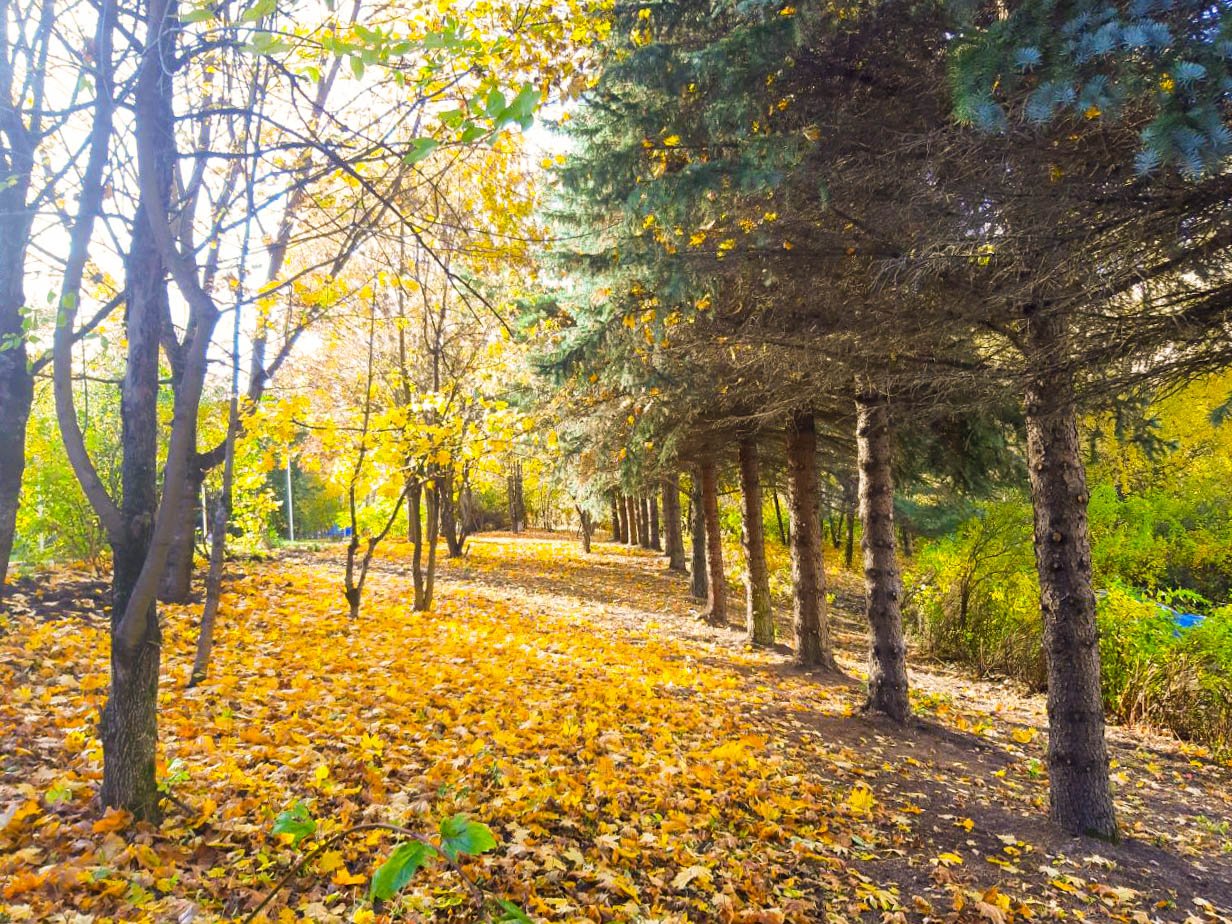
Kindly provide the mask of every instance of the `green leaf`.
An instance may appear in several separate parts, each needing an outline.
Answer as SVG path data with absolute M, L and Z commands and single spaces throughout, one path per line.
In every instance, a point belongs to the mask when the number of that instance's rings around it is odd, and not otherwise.
M 496 900 L 497 903 L 505 913 L 499 920 L 502 922 L 515 922 L 515 924 L 534 924 L 533 920 L 515 904 L 506 899 L 497 897 Z
M 482 823 L 469 821 L 464 814 L 457 814 L 442 821 L 440 827 L 441 842 L 440 849 L 449 859 L 454 860 L 459 855 L 477 855 L 496 848 L 497 843 L 490 829 Z
M 511 121 L 516 122 L 525 130 L 529 128 L 533 122 L 534 114 L 541 101 L 541 92 L 531 84 L 527 82 L 522 88 L 518 94 L 497 120 L 499 126 Z
M 258 0 L 253 5 L 241 13 L 239 18 L 239 22 L 254 22 L 269 14 L 274 12 L 277 4 L 277 0 Z
M 351 70 L 356 79 L 362 79 L 365 71 L 365 65 L 363 59 L 356 55 L 350 56 L 350 64 Z
M 297 846 L 304 839 L 315 833 L 317 826 L 303 802 L 297 801 L 291 808 L 278 814 L 273 827 L 273 833 L 277 835 L 288 834 L 292 837 L 292 846 Z
M 435 139 L 426 137 L 415 139 L 411 145 L 411 150 L 403 156 L 404 163 L 411 165 L 415 164 L 423 160 L 435 150 L 439 146 L 440 142 Z
M 387 901 L 408 884 L 418 869 L 428 860 L 430 848 L 420 841 L 409 841 L 398 845 L 390 856 L 378 869 L 374 875 L 370 884 L 370 897 Z
M 484 136 L 486 132 L 484 128 L 474 123 L 468 123 L 460 135 L 460 141 L 463 143 L 470 143 Z
M 215 18 L 215 13 L 210 7 L 202 7 L 201 8 L 193 9 L 180 14 L 179 18 L 181 22 L 187 24 L 207 21 Z
M 493 88 L 487 97 L 485 104 L 485 110 L 489 117 L 495 119 L 504 112 L 507 107 L 507 102 L 503 93 L 497 88 Z

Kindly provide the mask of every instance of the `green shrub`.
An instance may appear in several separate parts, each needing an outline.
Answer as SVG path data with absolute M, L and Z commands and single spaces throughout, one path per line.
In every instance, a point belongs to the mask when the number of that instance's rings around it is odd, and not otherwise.
M 922 544 L 907 578 L 906 610 L 917 634 L 917 643 L 931 656 L 972 666 L 981 675 L 1002 675 L 1021 680 L 1034 689 L 1043 689 L 1046 679 L 1038 604 L 1038 587 L 1032 554 L 1029 507 L 1017 499 L 991 504 L 948 537 Z
M 1201 624 L 1189 629 L 1177 629 L 1170 613 L 1151 602 L 1140 601 L 1128 588 L 1114 584 L 1099 602 L 1104 697 L 1108 712 L 1122 721 L 1146 724 L 1171 731 L 1181 738 L 1225 747 L 1232 746 L 1232 606 L 1213 611 Z

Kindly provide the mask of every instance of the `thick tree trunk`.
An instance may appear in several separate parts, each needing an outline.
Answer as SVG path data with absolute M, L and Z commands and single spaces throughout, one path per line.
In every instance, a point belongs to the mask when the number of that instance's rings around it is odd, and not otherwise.
M 626 495 L 624 500 L 626 512 L 627 534 L 626 541 L 629 546 L 637 545 L 639 541 L 638 530 L 638 516 L 635 501 L 632 496 Z
M 691 594 L 695 599 L 706 600 L 708 596 L 707 564 L 706 555 L 706 534 L 703 507 L 700 471 L 695 471 L 692 478 L 690 501 L 691 560 L 690 575 Z
M 793 592 L 793 620 L 797 663 L 806 666 L 818 666 L 828 669 L 836 669 L 830 639 L 820 525 L 817 513 L 817 475 L 815 422 L 812 413 L 796 413 L 789 419 L 786 434 L 787 471 L 788 476 Z
M 151 602 L 143 636 L 135 647 L 128 647 L 114 634 L 111 649 L 111 684 L 100 722 L 104 767 L 100 798 L 102 806 L 125 809 L 141 820 L 156 821 L 160 818 L 159 796 L 156 773 L 156 757 L 158 733 L 157 711 L 161 650 L 161 631 L 155 610 L 156 604 Z M 117 629 L 148 552 L 150 530 L 134 523 L 135 534 L 131 542 L 113 547 L 112 629 Z
M 906 722 L 910 715 L 905 644 L 900 607 L 901 583 L 895 552 L 891 463 L 892 439 L 887 401 L 882 394 L 861 394 L 857 401 L 857 437 L 860 517 L 863 524 L 862 547 L 866 596 L 865 610 L 870 636 L 868 663 L 868 697 L 865 708 L 883 713 L 899 723 Z
M 1064 831 L 1110 839 L 1118 837 L 1105 738 L 1100 663 L 1087 517 L 1088 497 L 1078 435 L 1072 373 L 1062 365 L 1066 357 L 1067 333 L 1062 319 L 1037 316 L 1029 318 L 1028 341 L 1034 370 L 1025 392 L 1028 463 L 1034 511 L 1034 543 L 1040 587 L 1048 672 L 1047 704 L 1049 719 L 1048 761 L 1052 818 Z
M 701 486 L 701 510 L 705 528 L 707 577 L 707 601 L 703 616 L 710 623 L 719 626 L 726 626 L 728 621 L 727 604 L 727 587 L 723 560 L 721 531 L 718 502 L 717 467 L 715 462 L 707 461 L 700 464 Z
M 665 551 L 668 558 L 668 566 L 671 571 L 682 572 L 686 570 L 681 518 L 679 476 L 673 473 L 663 479 L 663 520 L 665 539 Z
M 165 568 L 160 582 L 159 599 L 164 602 L 185 603 L 191 598 L 197 523 L 201 515 L 200 498 L 205 472 L 196 462 L 196 437 L 194 433 L 189 450 L 190 459 L 194 460 L 188 469 L 183 498 Z
M 619 493 L 614 496 L 613 502 L 616 513 L 615 524 L 615 541 L 624 544 L 629 543 L 629 525 L 624 495 Z
M 746 560 L 746 624 L 749 641 L 755 645 L 766 646 L 774 644 L 775 632 L 770 594 L 762 514 L 763 504 L 756 442 L 751 438 L 744 438 L 739 443 L 739 459 L 743 507 L 742 541 Z
M 650 503 L 647 495 L 641 494 L 638 500 L 639 522 L 639 536 L 641 548 L 649 550 L 653 549 L 650 521 Z
M 661 539 L 659 505 L 659 501 L 657 493 L 652 492 L 647 495 L 647 501 L 649 506 L 650 516 L 650 547 L 654 550 L 659 551 L 663 550 Z

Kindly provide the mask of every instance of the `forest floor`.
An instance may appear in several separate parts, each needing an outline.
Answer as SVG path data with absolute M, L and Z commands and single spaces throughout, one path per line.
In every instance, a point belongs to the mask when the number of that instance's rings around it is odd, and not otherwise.
M 1206 752 L 1139 729 L 1109 729 L 1123 838 L 1118 844 L 1062 837 L 1047 825 L 1042 698 L 924 664 L 911 670 L 916 721 L 906 730 L 861 714 L 859 582 L 845 573 L 833 580 L 842 676 L 793 669 L 789 650 L 749 651 L 739 629 L 715 630 L 699 621 L 684 578 L 665 572 L 661 556 L 597 541 L 589 557 L 567 536 L 472 537 L 465 559 L 442 562 L 432 614 L 410 612 L 407 547 L 393 542 L 377 554 L 359 621 L 345 618 L 339 545 L 236 564 L 224 594 L 216 660 L 206 683 L 186 691 L 198 606 L 167 607 L 160 731 L 169 810 L 162 826 L 134 825 L 121 812 L 100 815 L 93 801 L 102 762 L 95 724 L 107 687 L 104 594 L 88 577 L 57 573 L 16 587 L 0 625 L 0 922 L 241 921 L 302 852 L 270 832 L 275 815 L 301 799 L 327 832 L 358 821 L 389 820 L 429 833 L 442 818 L 460 811 L 491 826 L 500 844 L 467 867 L 486 886 L 520 904 L 537 921 L 887 921 L 1232 921 L 1232 768 Z M 375 908 L 366 899 L 368 878 L 391 844 L 370 835 L 348 839 L 321 855 L 268 906 L 270 921 L 477 920 L 463 885 L 446 869 L 421 873 L 398 899 Z

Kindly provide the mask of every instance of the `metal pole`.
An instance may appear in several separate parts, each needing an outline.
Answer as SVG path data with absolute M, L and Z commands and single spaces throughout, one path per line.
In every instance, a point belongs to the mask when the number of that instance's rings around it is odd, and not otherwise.
M 295 533 L 293 507 L 291 464 L 291 458 L 288 453 L 286 468 L 286 484 L 287 506 L 288 534 L 288 540 L 293 542 L 295 539 Z

